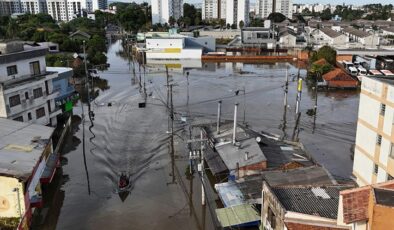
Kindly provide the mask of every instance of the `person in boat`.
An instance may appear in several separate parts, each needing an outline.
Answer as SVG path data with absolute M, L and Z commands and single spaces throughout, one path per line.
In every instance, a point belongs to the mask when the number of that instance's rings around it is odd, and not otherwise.
M 122 173 L 121 177 L 120 175 L 119 186 L 120 188 L 124 188 L 124 187 L 128 186 L 129 182 L 129 181 L 128 177 L 124 174 Z

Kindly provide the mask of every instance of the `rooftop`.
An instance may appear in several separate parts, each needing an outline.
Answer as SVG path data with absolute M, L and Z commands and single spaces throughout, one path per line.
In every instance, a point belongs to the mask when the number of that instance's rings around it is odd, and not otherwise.
M 320 28 L 320 32 L 321 31 L 328 36 L 332 38 L 335 38 L 341 36 L 342 34 L 328 27 L 322 27 L 324 28 Z
M 31 174 L 35 166 L 39 160 L 48 142 L 52 135 L 54 129 L 46 126 L 9 120 L 4 118 L 0 118 L 0 175 L 3 175 L 17 178 L 25 181 Z
M 335 185 L 337 186 L 313 187 L 272 187 L 271 189 L 285 209 L 289 211 L 311 215 L 323 217 L 331 219 L 337 219 L 339 196 L 340 191 L 345 189 L 347 187 Z
M 346 33 L 348 33 L 357 37 L 358 37 L 362 38 L 367 37 L 372 35 L 367 32 L 357 29 L 356 29 L 352 27 L 347 27 L 342 30 Z

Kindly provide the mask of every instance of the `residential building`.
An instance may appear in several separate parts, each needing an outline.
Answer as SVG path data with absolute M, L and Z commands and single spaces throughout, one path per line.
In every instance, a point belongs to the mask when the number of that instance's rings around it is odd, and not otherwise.
M 349 38 L 345 35 L 338 32 L 327 27 L 322 27 L 324 28 L 313 30 L 311 33 L 314 39 L 314 42 L 319 45 L 342 46 L 346 45 L 349 41 Z
M 74 73 L 72 68 L 58 67 L 46 67 L 47 71 L 50 72 L 56 72 L 58 73 L 58 77 L 53 79 L 52 81 L 53 85 L 53 91 L 58 93 L 57 97 L 55 99 L 55 105 L 56 109 L 61 109 L 63 113 L 67 113 L 72 111 L 73 105 L 73 103 L 77 97 L 76 92 L 75 94 L 75 89 L 71 83 L 71 77 L 72 79 Z
M 369 33 L 362 30 L 356 29 L 352 27 L 347 27 L 343 29 L 341 31 L 349 37 L 349 42 L 351 43 L 353 43 L 351 42 L 360 44 L 363 48 L 377 48 L 378 45 L 379 47 L 379 36 L 373 33 Z
M 146 59 L 171 59 L 175 60 L 184 59 L 201 59 L 202 54 L 207 52 L 211 52 L 215 51 L 216 47 L 216 42 L 214 38 L 210 37 L 192 37 L 175 33 L 161 32 L 152 32 L 144 34 L 140 34 L 137 36 L 145 38 L 145 47 L 141 50 L 146 52 Z
M 41 42 L 37 43 L 37 44 L 42 47 L 47 48 L 49 53 L 56 53 L 60 52 L 59 48 L 59 44 L 58 43 L 48 42 Z
M 386 28 L 382 28 L 382 33 L 384 36 L 389 35 L 394 36 L 394 27 L 384 27 Z
M 107 10 L 108 8 L 108 1 L 106 0 L 92 0 L 92 8 L 93 12 L 97 10 Z
M 202 18 L 203 20 L 220 19 L 226 19 L 226 0 L 204 0 L 202 6 Z
M 341 229 L 349 229 L 349 227 L 345 225 L 338 225 L 337 222 L 339 195 L 340 191 L 350 187 L 349 186 L 339 185 L 330 185 L 320 186 L 316 185 L 304 186 L 293 186 L 289 185 L 277 186 L 271 186 L 266 182 L 264 180 L 262 195 L 263 198 L 261 211 L 262 225 L 266 230 L 278 230 L 285 229 L 289 230 L 310 229 L 332 230 Z
M 250 4 L 249 0 L 226 0 L 226 24 L 235 25 L 239 28 L 239 25 L 242 20 L 243 23 L 246 27 L 249 23 L 249 12 Z
M 176 20 L 183 16 L 183 0 L 152 0 L 151 2 L 152 18 L 152 23 L 153 25 L 158 23 L 162 24 L 169 23 L 169 18 L 172 17 Z
M 21 4 L 20 0 L 0 0 L 0 16 L 6 16 L 11 15 L 15 13 L 20 13 L 21 11 Z
M 56 116 L 60 114 L 62 110 L 56 110 L 54 100 L 57 96 L 57 93 L 53 91 L 52 79 L 59 77 L 57 72 L 50 72 L 46 70 L 45 56 L 48 49 L 39 46 L 35 47 L 29 46 L 19 42 L 4 42 L 0 44 L 0 117 L 26 122 L 47 125 L 56 125 L 57 121 Z
M 274 32 L 270 29 L 272 28 L 256 27 L 246 27 L 241 30 L 241 40 L 242 44 L 247 45 L 269 48 L 269 49 L 273 48 L 276 42 L 274 38 Z
M 297 36 L 294 32 L 293 30 L 289 29 L 285 29 L 281 31 L 280 31 L 278 35 L 279 37 L 279 43 L 281 47 L 296 47 L 297 43 Z
M 83 11 L 90 12 L 94 11 L 93 10 L 93 5 L 92 0 L 46 0 L 47 4 L 48 14 L 52 16 L 55 20 L 60 21 L 69 21 L 83 14 Z
M 394 79 L 381 76 L 377 77 L 363 77 L 361 88 L 358 117 L 356 139 L 354 154 L 353 174 L 356 178 L 357 182 L 360 186 L 382 182 L 393 179 L 394 173 L 394 135 L 393 131 L 394 109 Z
M 30 13 L 28 14 L 48 13 L 46 0 L 20 0 L 21 4 L 21 12 L 19 13 Z
M 0 118 L 0 205 L 0 218 L 5 220 L 13 218 L 19 219 L 20 223 L 17 229 L 28 229 L 32 218 L 32 209 L 36 207 L 41 207 L 43 203 L 42 196 L 41 184 L 50 183 L 56 169 L 52 163 L 53 156 L 52 139 L 53 128 L 41 125 L 15 121 L 7 119 Z
M 337 224 L 341 225 L 345 224 L 352 227 L 352 230 L 366 230 L 370 229 L 377 230 L 383 230 L 390 229 L 394 224 L 394 204 L 393 200 L 394 194 L 394 182 L 392 179 L 391 181 L 380 183 L 342 191 L 340 193 Z
M 276 12 L 280 13 L 284 15 L 289 18 L 293 17 L 292 16 L 293 9 L 292 0 L 257 0 L 258 2 L 258 10 L 256 13 L 259 17 L 263 18 L 267 18 L 271 13 Z
M 359 82 L 343 70 L 344 69 L 338 68 L 334 68 L 334 69 L 328 72 L 322 76 L 323 80 L 325 86 L 329 88 L 336 88 L 347 89 L 356 88 L 359 86 Z

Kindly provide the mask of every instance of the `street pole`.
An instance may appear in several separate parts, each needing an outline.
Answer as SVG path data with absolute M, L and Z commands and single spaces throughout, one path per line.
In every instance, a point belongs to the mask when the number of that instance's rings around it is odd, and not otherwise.
M 236 136 L 237 120 L 237 113 L 238 103 L 235 104 L 234 113 L 234 117 L 233 132 L 233 138 L 232 142 L 234 146 L 236 141 Z
M 245 85 L 243 88 L 243 97 L 244 101 L 243 110 L 243 124 L 247 123 L 246 122 L 246 100 L 245 93 L 246 95 Z
M 218 101 L 218 106 L 217 121 L 217 134 L 220 134 L 220 125 L 221 113 L 221 109 L 222 101 L 220 101 L 222 100 Z
M 88 75 L 87 62 L 86 47 L 86 43 L 84 39 L 83 44 L 84 61 L 85 73 L 85 77 L 87 82 L 86 83 L 85 88 L 87 87 L 88 104 L 89 112 L 90 110 L 90 95 L 89 80 Z
M 205 197 L 204 180 L 204 169 L 205 171 L 204 164 L 204 154 L 203 147 L 203 143 L 201 140 L 201 150 L 200 148 L 201 154 L 201 180 L 202 186 L 201 184 L 202 193 L 201 191 L 202 197 L 202 205 L 205 206 Z M 204 131 L 200 130 L 200 137 L 202 141 L 203 139 L 203 132 Z
M 297 115 L 300 111 L 299 110 L 301 100 L 302 86 L 302 79 L 301 77 L 298 81 L 297 89 L 297 93 L 296 108 L 296 117 Z

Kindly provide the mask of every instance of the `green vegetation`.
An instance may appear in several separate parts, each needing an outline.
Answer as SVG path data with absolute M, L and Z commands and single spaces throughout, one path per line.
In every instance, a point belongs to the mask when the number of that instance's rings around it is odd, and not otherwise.
M 329 46 L 323 46 L 316 52 L 315 50 L 312 54 L 310 58 L 310 63 L 316 62 L 316 61 L 321 59 L 325 59 L 329 64 L 334 65 L 336 64 L 336 50 Z
M 133 33 L 149 31 L 152 26 L 151 23 L 151 8 L 147 2 L 139 4 L 135 3 L 136 2 L 130 3 L 125 3 L 117 2 L 110 5 L 114 5 L 118 8 L 115 16 L 121 26 L 128 32 L 133 32 Z
M 284 19 L 285 21 L 287 17 L 284 15 L 280 13 L 274 12 L 276 13 L 271 13 L 268 17 L 268 19 L 275 23 L 279 23 L 284 21 Z
M 20 218 L 0 218 L 0 229 L 3 230 L 12 230 L 16 229 L 19 223 Z

